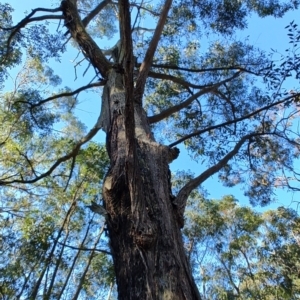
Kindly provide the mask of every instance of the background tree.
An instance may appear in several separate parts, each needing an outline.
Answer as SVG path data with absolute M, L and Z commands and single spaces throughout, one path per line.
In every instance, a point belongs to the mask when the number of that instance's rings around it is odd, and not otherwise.
M 109 286 L 112 281 L 111 276 L 94 286 L 88 280 L 89 270 L 109 266 L 106 256 L 94 257 L 102 233 L 101 226 L 83 222 L 82 204 L 92 201 L 91 211 L 101 210 L 105 218 L 111 249 L 101 248 L 100 253 L 112 253 L 119 299 L 201 299 L 200 294 L 192 276 L 181 233 L 188 196 L 209 177 L 218 172 L 220 180 L 230 186 L 247 181 L 247 193 L 252 203 L 265 204 L 271 202 L 273 186 L 291 186 L 291 180 L 298 175 L 293 166 L 293 159 L 299 156 L 299 136 L 292 121 L 298 116 L 298 89 L 286 90 L 285 83 L 291 76 L 299 80 L 299 57 L 297 45 L 300 35 L 297 25 L 292 22 L 288 27 L 291 44 L 290 51 L 277 63 L 246 42 L 229 39 L 235 30 L 246 28 L 248 16 L 254 12 L 263 17 L 269 15 L 280 17 L 287 11 L 298 7 L 298 1 L 189 1 L 153 3 L 118 1 L 86 1 L 64 0 L 55 8 L 36 8 L 16 25 L 12 25 L 10 5 L 1 5 L 1 58 L 2 78 L 5 79 L 7 68 L 21 61 L 21 53 L 28 56 L 22 75 L 17 78 L 13 91 L 1 95 L 1 115 L 2 121 L 0 182 L 3 195 L 3 235 L 9 243 L 2 250 L 14 249 L 15 240 L 25 249 L 33 245 L 37 249 L 38 262 L 30 257 L 24 261 L 3 261 L 3 295 L 24 294 L 33 299 L 40 297 L 57 299 L 65 296 L 75 299 L 82 293 L 88 297 L 95 297 L 99 284 Z M 63 61 L 62 53 L 70 49 L 71 45 L 79 50 L 76 66 L 85 61 L 94 71 L 92 82 L 73 90 L 60 88 L 60 80 L 49 66 L 54 59 Z M 168 164 L 179 156 L 179 151 L 175 146 L 183 142 L 195 159 L 202 159 L 208 169 L 188 180 L 178 191 L 172 190 L 171 177 Z M 101 113 L 93 128 L 87 131 L 74 115 L 79 93 L 85 90 L 102 87 L 102 104 Z M 109 158 L 109 168 L 103 181 L 106 160 L 102 147 L 88 143 L 101 128 L 106 134 L 106 147 Z M 117 35 L 118 42 L 110 48 L 102 49 L 102 39 Z M 210 33 L 215 39 L 203 52 L 198 42 Z M 67 288 L 70 276 L 76 274 L 78 265 L 77 287 Z M 30 205 L 22 223 L 9 217 L 11 213 L 20 212 L 19 219 Z M 232 277 L 228 291 L 237 294 L 236 281 Z M 140 26 L 144 17 L 152 22 L 154 29 Z M 68 247 L 69 238 L 74 241 L 81 237 L 76 249 Z M 71 264 L 66 253 L 71 249 L 77 251 Z M 231 260 L 228 253 L 223 268 L 230 271 Z M 59 20 L 58 27 L 50 26 L 48 20 Z M 34 225 L 44 229 L 33 235 Z M 253 215 L 253 232 L 258 224 Z M 20 199 L 25 202 L 21 207 L 16 206 Z M 10 278 L 23 280 L 20 285 Z M 103 196 L 103 207 L 98 206 Z M 81 253 L 88 247 L 90 251 Z
M 257 213 L 247 207 L 238 207 L 237 200 L 228 195 L 219 201 L 215 201 L 196 198 L 191 203 L 191 209 L 186 213 L 190 220 L 184 231 L 187 238 L 187 244 L 195 278 L 198 282 L 204 299 L 298 299 L 300 290 L 299 271 L 299 257 L 300 253 L 299 234 L 299 217 L 295 211 L 281 207 L 275 210 L 270 210 L 263 213 Z

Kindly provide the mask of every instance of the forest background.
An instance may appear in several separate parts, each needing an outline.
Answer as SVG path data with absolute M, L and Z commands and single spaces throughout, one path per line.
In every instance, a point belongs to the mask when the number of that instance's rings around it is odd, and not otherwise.
M 107 299 L 116 297 L 116 288 L 109 246 L 105 234 L 104 217 L 94 213 L 86 207 L 93 201 L 102 202 L 97 192 L 101 188 L 104 175 L 107 170 L 108 160 L 101 144 L 105 139 L 104 134 L 98 134 L 78 156 L 76 160 L 75 179 L 60 182 L 50 179 L 34 187 L 32 193 L 13 186 L 1 190 L 2 199 L 1 218 L 2 242 L 0 269 L 0 294 L 4 300 L 16 297 L 24 300 L 29 294 L 32 299 L 40 297 L 58 299 Z M 203 299 L 298 299 L 300 291 L 299 272 L 299 227 L 297 191 L 297 181 L 292 191 L 275 189 L 277 201 L 262 209 L 258 206 L 254 210 L 248 206 L 248 200 L 239 186 L 224 188 L 215 174 L 190 196 L 190 209 L 186 211 L 187 225 L 183 231 L 187 254 L 193 267 L 193 272 Z M 24 67 L 11 69 L 3 90 L 2 99 L 7 99 L 7 93 L 17 87 L 28 87 L 34 83 L 36 89 L 46 84 L 45 91 L 58 92 L 61 87 L 50 87 L 60 82 L 56 74 L 62 79 L 63 84 L 72 90 L 88 83 L 93 77 L 93 70 L 86 71 L 86 65 L 76 58 L 79 49 L 68 46 L 68 51 L 59 59 L 70 61 L 69 65 L 62 70 L 58 62 L 51 62 L 52 71 L 41 66 L 38 61 L 28 60 L 23 56 Z M 248 30 L 235 32 L 233 37 L 244 40 L 270 54 L 274 60 L 280 60 L 290 46 L 287 25 L 294 26 L 300 11 L 293 11 L 285 14 L 283 18 L 275 19 L 268 17 L 261 19 L 253 15 L 248 18 Z M 80 93 L 80 98 L 72 98 L 74 107 L 71 114 L 60 115 L 61 119 L 52 132 L 45 135 L 43 142 L 54 148 L 56 153 L 68 148 L 68 140 L 56 139 L 55 132 L 59 135 L 69 134 L 76 139 L 96 122 L 100 108 L 99 91 Z M 191 158 L 184 146 L 179 146 L 181 154 L 171 165 L 174 193 L 192 174 L 204 171 L 203 161 Z M 13 15 L 13 25 L 24 17 L 23 11 L 30 12 L 31 8 L 42 6 L 40 1 L 30 1 L 30 7 L 18 1 L 10 1 L 10 5 L 15 8 Z M 290 79 L 284 88 L 288 91 L 294 91 L 299 82 Z M 195 48 L 206 49 L 205 41 L 194 41 Z M 150 21 L 144 20 L 140 27 L 152 26 Z M 61 168 L 60 172 L 66 172 L 72 165 L 72 160 L 69 165 Z M 4 154 L 9 154 L 2 152 L 2 168 L 6 167 Z M 164 131 L 157 135 L 159 140 L 164 141 Z M 25 145 L 30 142 L 24 134 L 22 138 Z M 64 103 L 66 112 L 70 109 L 70 103 Z M 207 37 L 207 41 L 215 39 L 217 35 Z M 58 27 L 59 21 L 49 21 Z M 43 195 L 45 187 L 51 188 Z M 68 189 L 60 189 L 67 183 Z M 233 194 L 235 198 L 223 195 Z M 297 119 L 293 126 L 298 127 Z M 48 115 L 44 121 L 47 126 Z M 98 164 L 93 160 L 98 157 Z M 201 200 L 196 205 L 195 199 Z M 44 168 L 49 164 L 46 160 Z M 116 42 L 112 39 L 110 45 Z M 101 46 L 106 47 L 106 41 Z M 36 74 L 30 72 L 36 69 Z M 222 199 L 219 201 L 207 199 Z M 199 213 L 193 215 L 193 210 Z

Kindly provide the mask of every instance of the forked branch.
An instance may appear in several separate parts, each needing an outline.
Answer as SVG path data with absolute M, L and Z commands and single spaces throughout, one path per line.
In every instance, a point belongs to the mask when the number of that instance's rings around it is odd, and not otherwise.
M 1 27 L 0 25 L 0 29 L 9 31 L 12 30 L 16 29 L 20 29 L 24 27 L 29 23 L 32 22 L 33 18 L 32 18 L 35 13 L 40 12 L 53 12 L 51 13 L 60 12 L 62 8 L 58 7 L 53 9 L 41 8 L 37 8 L 32 10 L 30 14 L 29 14 L 17 24 L 15 26 L 9 27 Z M 46 16 L 41 16 L 44 17 Z M 62 15 L 61 18 L 62 20 Z
M 87 32 L 83 23 L 80 18 L 76 4 L 76 1 L 72 0 L 63 0 L 61 3 L 61 8 L 63 12 L 65 19 L 65 25 L 68 29 L 74 39 L 78 44 L 83 51 L 84 54 L 90 62 L 100 73 L 105 79 L 107 73 L 111 66 L 109 62 L 96 43 Z
M 51 12 L 53 13 L 62 11 L 60 7 L 54 9 L 38 8 L 35 9 L 17 24 L 15 26 L 11 27 L 0 27 L 1 30 L 10 31 L 12 31 L 11 32 L 7 40 L 6 47 L 6 52 L 4 56 L 4 58 L 8 56 L 10 51 L 9 50 L 11 43 L 16 34 L 23 28 L 28 24 L 32 22 L 41 21 L 52 19 L 52 20 L 55 19 L 59 20 L 63 19 L 63 15 L 47 15 L 35 17 L 32 17 L 38 12 Z
M 194 100 L 201 96 L 205 94 L 214 92 L 219 87 L 225 83 L 230 81 L 239 76 L 241 72 L 236 72 L 233 76 L 210 86 L 205 88 L 204 88 L 190 97 L 186 100 L 179 104 L 171 107 L 154 116 L 149 117 L 148 119 L 150 124 L 152 124 L 160 121 L 164 119 L 186 107 L 191 104 Z

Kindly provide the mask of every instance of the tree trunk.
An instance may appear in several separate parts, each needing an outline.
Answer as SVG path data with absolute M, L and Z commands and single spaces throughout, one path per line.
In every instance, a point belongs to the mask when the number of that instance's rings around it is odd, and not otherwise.
M 161 145 L 154 141 L 145 112 L 139 104 L 134 103 L 135 129 L 135 151 L 132 164 L 128 164 L 128 159 L 126 151 L 125 124 L 124 110 L 125 106 L 125 92 L 123 84 L 123 76 L 114 69 L 110 69 L 108 76 L 108 81 L 103 91 L 102 114 L 100 120 L 103 127 L 107 134 L 107 147 L 111 164 L 103 186 L 103 195 L 108 216 L 108 228 L 115 269 L 119 299 L 168 299 L 172 300 L 181 299 L 200 299 L 200 295 L 194 282 L 184 249 L 180 227 L 182 223 L 176 213 L 176 208 L 172 204 L 173 197 L 171 192 L 170 173 L 168 163 L 178 156 L 178 150 Z
M 141 300 L 154 299 L 186 300 L 200 299 L 200 295 L 192 277 L 190 268 L 185 253 L 180 229 L 183 225 L 182 215 L 172 203 L 173 197 L 171 192 L 170 173 L 168 164 L 179 155 L 179 150 L 155 143 L 146 114 L 142 107 L 142 97 L 148 71 L 171 4 L 170 0 L 165 3 L 152 40 L 139 72 L 135 88 L 133 82 L 133 55 L 131 35 L 130 7 L 128 1 L 119 1 L 121 42 L 112 51 L 113 65 L 108 61 L 100 49 L 85 29 L 78 12 L 75 0 L 63 0 L 61 4 L 66 26 L 91 63 L 107 81 L 103 91 L 101 115 L 97 123 L 97 128 L 103 128 L 107 135 L 106 145 L 110 159 L 110 168 L 103 185 L 103 196 L 107 213 L 107 221 L 118 289 L 119 299 Z

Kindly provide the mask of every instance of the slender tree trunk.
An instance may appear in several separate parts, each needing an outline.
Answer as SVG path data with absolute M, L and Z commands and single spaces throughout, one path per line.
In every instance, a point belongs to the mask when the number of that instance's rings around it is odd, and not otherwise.
M 108 227 L 115 268 L 119 299 L 168 299 L 172 300 L 181 299 L 201 299 L 192 277 L 187 258 L 185 254 L 180 227 L 181 223 L 172 204 L 172 198 L 170 180 L 169 162 L 178 156 L 178 150 L 169 148 L 154 141 L 145 113 L 139 104 L 134 103 L 135 127 L 135 142 L 136 150 L 133 164 L 127 166 L 124 111 L 125 101 L 125 92 L 122 83 L 122 75 L 114 70 L 110 70 L 107 84 L 104 89 L 101 122 L 107 134 L 107 147 L 111 163 L 110 169 L 104 182 L 103 195 L 108 215 Z M 133 179 L 134 192 L 129 191 Z M 133 178 L 129 178 L 128 174 L 133 174 Z M 136 198 L 132 201 L 132 194 Z M 126 170 L 133 167 L 133 170 Z

